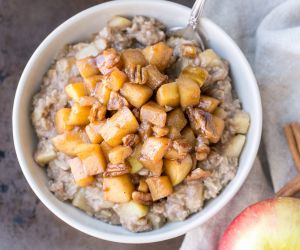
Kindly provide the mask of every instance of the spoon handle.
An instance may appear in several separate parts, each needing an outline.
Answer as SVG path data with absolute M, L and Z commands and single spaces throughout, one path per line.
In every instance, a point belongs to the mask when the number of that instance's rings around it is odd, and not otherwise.
M 196 0 L 192 8 L 191 14 L 189 20 L 189 25 L 195 30 L 199 22 L 199 18 L 202 14 L 204 7 L 205 1 L 207 0 Z

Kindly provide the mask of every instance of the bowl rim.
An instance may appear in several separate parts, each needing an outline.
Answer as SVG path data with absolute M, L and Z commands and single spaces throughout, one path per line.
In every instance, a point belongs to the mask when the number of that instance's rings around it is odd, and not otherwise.
M 86 9 L 78 13 L 65 21 L 52 31 L 42 42 L 33 53 L 26 65 L 20 78 L 14 100 L 12 120 L 14 146 L 19 164 L 25 177 L 31 188 L 38 197 L 47 208 L 60 219 L 74 228 L 89 235 L 102 239 L 122 243 L 146 243 L 157 242 L 177 237 L 182 235 L 205 222 L 221 210 L 237 193 L 246 179 L 252 167 L 257 154 L 260 142 L 262 129 L 262 110 L 261 99 L 258 86 L 253 72 L 247 60 L 241 50 L 227 33 L 213 22 L 206 18 L 201 19 L 202 22 L 214 27 L 220 33 L 225 37 L 236 47 L 236 51 L 240 57 L 244 59 L 244 62 L 247 73 L 247 77 L 252 83 L 253 92 L 256 94 L 252 97 L 257 104 L 257 120 L 255 130 L 257 135 L 252 141 L 247 158 L 247 166 L 241 174 L 239 179 L 232 180 L 231 192 L 227 192 L 222 198 L 222 202 L 218 203 L 208 211 L 206 217 L 202 217 L 192 220 L 187 224 L 159 234 L 149 235 L 138 234 L 130 235 L 118 235 L 118 237 L 113 237 L 115 234 L 89 228 L 79 223 L 74 219 L 69 218 L 55 207 L 43 193 L 31 175 L 25 163 L 25 159 L 20 142 L 20 136 L 18 125 L 20 121 L 19 114 L 19 109 L 22 92 L 23 92 L 32 66 L 39 55 L 56 36 L 62 32 L 70 24 L 103 8 L 107 8 L 118 5 L 125 5 L 129 3 L 141 4 L 139 0 L 130 0 L 122 1 L 118 0 L 99 4 Z M 190 8 L 177 3 L 161 0 L 154 1 L 166 6 L 171 6 L 181 8 L 186 11 L 190 11 Z M 143 0 L 148 4 L 155 2 L 152 0 Z

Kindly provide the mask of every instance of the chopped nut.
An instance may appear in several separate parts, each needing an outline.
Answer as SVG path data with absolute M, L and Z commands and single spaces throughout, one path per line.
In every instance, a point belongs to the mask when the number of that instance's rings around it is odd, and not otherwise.
M 130 134 L 126 135 L 126 136 L 122 138 L 122 141 L 125 146 L 129 146 L 131 147 L 138 144 L 140 141 L 140 139 L 138 135 L 134 134 Z
M 186 139 L 182 138 L 183 139 L 178 139 L 174 140 L 172 146 L 178 153 L 180 155 L 186 156 L 192 149 L 192 146 L 188 143 Z
M 88 118 L 91 123 L 95 122 L 97 118 L 100 121 L 104 119 L 105 119 L 106 111 L 106 107 L 98 102 L 97 100 L 92 106 L 90 113 Z
M 212 174 L 208 171 L 202 170 L 201 168 L 197 168 L 191 172 L 186 178 L 187 182 L 188 181 L 198 180 L 206 177 L 208 177 Z
M 145 84 L 148 80 L 148 73 L 146 68 L 141 66 L 142 65 L 138 65 L 133 69 L 132 69 L 129 71 L 127 71 L 128 77 L 131 82 L 138 84 Z
M 145 205 L 151 205 L 153 201 L 150 193 L 147 193 L 135 191 L 132 194 L 132 199 L 137 202 Z
M 129 165 L 125 163 L 119 164 L 113 164 L 109 163 L 106 170 L 103 174 L 104 177 L 112 177 L 126 174 L 130 172 L 130 167 Z
M 113 67 L 117 66 L 120 62 L 120 56 L 114 48 L 110 48 L 103 51 L 100 55 L 96 57 L 96 62 L 97 66 L 102 74 L 105 75 L 109 74 L 112 71 Z
M 152 129 L 154 133 L 154 136 L 158 137 L 162 137 L 168 134 L 169 133 L 169 129 L 170 128 L 166 127 L 153 126 Z
M 205 160 L 210 152 L 210 147 L 208 146 L 209 142 L 208 139 L 205 138 L 201 136 L 198 136 L 197 139 L 197 143 L 195 147 L 196 157 L 197 160 L 200 161 Z

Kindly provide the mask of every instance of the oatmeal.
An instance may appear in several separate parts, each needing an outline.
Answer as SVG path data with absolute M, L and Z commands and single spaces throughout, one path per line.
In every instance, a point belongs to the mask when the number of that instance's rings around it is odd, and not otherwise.
M 139 232 L 158 229 L 168 222 L 184 220 L 204 207 L 207 201 L 218 196 L 222 190 L 234 177 L 237 170 L 239 156 L 245 142 L 250 120 L 248 114 L 242 110 L 240 103 L 234 92 L 229 74 L 229 64 L 218 56 L 212 49 L 201 51 L 197 44 L 182 37 L 167 37 L 166 27 L 156 19 L 140 16 L 136 16 L 131 19 L 123 17 L 113 17 L 107 24 L 91 41 L 66 46 L 45 75 L 39 92 L 33 98 L 32 122 L 38 137 L 38 143 L 34 157 L 37 163 L 46 170 L 49 180 L 49 189 L 58 199 L 67 202 L 96 218 L 111 224 L 121 225 L 132 232 Z

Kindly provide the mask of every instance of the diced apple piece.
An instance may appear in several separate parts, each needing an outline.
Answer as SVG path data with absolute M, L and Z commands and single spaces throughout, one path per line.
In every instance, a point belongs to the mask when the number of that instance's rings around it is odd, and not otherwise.
M 142 85 L 130 83 L 125 83 L 120 91 L 120 92 L 127 100 L 130 104 L 137 108 L 139 108 L 149 100 L 152 95 L 153 92 L 151 88 L 145 85 Z
M 153 132 L 156 137 L 161 137 L 166 136 L 169 132 L 169 128 L 167 127 L 163 127 L 153 126 L 152 128 Z
M 171 183 L 168 177 L 166 176 L 161 176 L 159 177 L 150 177 L 146 179 L 146 182 L 149 188 L 153 201 L 155 201 L 163 198 L 168 196 L 169 195 L 173 192 L 173 188 Z
M 65 133 L 55 136 L 57 137 L 52 138 L 52 142 L 55 148 L 59 151 L 71 156 L 75 156 L 77 152 L 76 151 L 76 147 L 77 149 L 78 145 L 85 143 L 85 141 L 81 133 L 79 131 L 78 133 L 74 132 L 65 132 Z
M 98 121 L 91 123 L 85 127 L 85 130 L 89 138 L 90 142 L 94 144 L 99 143 L 101 143 L 103 140 L 102 136 L 100 134 L 100 129 L 103 125 L 106 122 L 102 121 Z
M 81 159 L 83 166 L 84 169 L 87 174 L 87 175 L 91 176 L 92 175 L 96 175 L 104 172 L 106 168 L 106 160 L 104 155 L 99 144 L 94 144 L 94 149 L 91 151 L 86 151 L 79 153 L 78 152 L 78 157 Z
M 196 66 L 186 66 L 188 67 L 184 68 L 181 74 L 182 75 L 189 78 L 193 80 L 197 83 L 199 84 L 200 88 L 202 87 L 204 83 L 207 79 L 209 75 L 207 71 L 203 68 Z
M 176 129 L 179 131 L 180 131 L 185 127 L 187 123 L 187 119 L 186 119 L 184 114 L 181 108 L 177 108 L 168 113 L 167 118 L 167 126 L 172 127 L 178 128 Z
M 147 193 L 149 190 L 147 183 L 146 184 L 145 180 L 141 179 L 139 182 L 138 191 L 141 192 Z
M 55 115 L 55 125 L 57 133 L 61 134 L 62 133 L 66 131 L 72 130 L 73 128 L 73 126 L 72 125 L 68 125 L 69 116 L 71 112 L 71 109 L 69 108 L 63 108 L 59 110 L 58 110 Z
M 169 128 L 169 132 L 167 136 L 167 137 L 173 140 L 177 139 L 181 137 L 181 134 L 179 130 L 178 129 L 178 128 L 172 126 Z
M 113 17 L 108 21 L 107 25 L 111 28 L 115 30 L 123 30 L 131 26 L 132 24 L 132 23 L 129 19 L 119 16 L 115 16 Z
M 127 203 L 123 203 L 119 205 L 118 206 L 116 209 L 117 214 L 121 217 L 119 218 L 132 218 L 139 219 L 146 216 L 147 215 L 149 210 L 148 206 L 138 203 L 134 201 L 130 201 Z
M 199 58 L 202 66 L 207 67 L 219 67 L 223 65 L 223 63 L 219 56 L 211 49 L 208 49 L 200 53 Z
M 94 180 L 94 176 L 90 176 L 86 173 L 80 158 L 77 157 L 69 160 L 68 159 L 68 163 L 70 166 L 72 175 L 73 175 L 75 181 L 78 186 L 83 187 L 90 185 Z
M 107 75 L 111 73 L 114 68 L 119 68 L 122 66 L 122 62 L 121 62 L 119 53 L 113 48 L 109 48 L 104 50 L 103 50 L 101 54 L 98 55 L 95 59 L 97 66 L 100 71 L 102 75 Z
M 219 107 L 217 107 L 213 114 L 218 117 L 222 119 L 225 119 L 227 117 L 227 113 L 223 108 Z
M 118 145 L 110 150 L 108 154 L 109 160 L 112 164 L 117 164 L 124 163 L 126 159 L 127 158 L 132 154 L 132 150 L 131 147 L 127 146 Z
M 224 151 L 226 156 L 233 157 L 239 157 L 241 153 L 246 140 L 246 137 L 247 136 L 238 134 L 239 135 L 236 135 L 230 140 L 226 146 Z
M 171 57 L 172 57 L 173 51 L 173 49 L 169 47 L 166 43 L 163 42 L 159 42 L 159 43 L 147 47 L 143 49 L 143 53 L 149 64 L 155 65 L 160 71 L 163 71 L 169 66 Z
M 220 102 L 218 99 L 212 97 L 201 95 L 200 100 L 198 107 L 205 111 L 212 113 L 215 111 Z
M 92 76 L 94 75 L 98 75 L 99 73 L 99 71 L 96 64 L 95 60 L 93 58 L 87 57 L 89 58 L 86 58 L 76 61 L 76 64 L 80 73 L 80 74 L 83 78 L 87 78 Z
M 147 61 L 144 56 L 140 49 L 127 49 L 122 53 L 121 58 L 123 62 L 125 68 L 125 72 L 128 73 L 129 73 L 133 70 L 139 65 L 142 67 L 147 65 Z
M 44 140 L 46 141 L 40 141 L 38 144 L 37 149 L 34 155 L 34 158 L 37 163 L 42 166 L 46 165 L 46 164 L 55 159 L 57 155 L 54 148 L 49 140 Z
M 86 92 L 85 88 L 84 83 L 80 82 L 76 83 L 74 83 L 68 84 L 65 88 L 65 90 L 67 94 L 72 100 L 77 101 L 78 101 L 80 97 L 85 96 L 86 96 Z
M 111 146 L 104 141 L 102 141 L 100 145 L 100 146 L 105 157 L 107 162 L 109 161 L 109 157 L 108 156 L 109 152 L 112 148 Z
M 162 172 L 163 168 L 163 161 L 161 160 L 155 161 L 143 158 L 141 158 L 139 159 L 141 163 L 142 163 L 144 167 L 151 171 L 154 176 L 160 176 Z
M 191 171 L 193 163 L 192 158 L 189 154 L 182 160 L 171 160 L 165 159 L 164 162 L 165 170 L 167 175 L 168 175 L 173 186 L 175 186 L 182 182 L 189 173 Z
M 153 90 L 157 89 L 160 86 L 168 79 L 168 76 L 163 74 L 159 71 L 155 65 L 150 65 L 152 64 L 148 65 L 144 68 L 147 70 L 148 76 L 148 80 L 146 84 Z
M 103 76 L 101 75 L 95 75 L 84 79 L 84 83 L 87 91 L 89 95 L 93 93 L 96 88 L 97 84 L 101 82 L 103 80 Z
M 150 101 L 141 107 L 140 114 L 140 118 L 142 122 L 149 122 L 160 127 L 165 127 L 167 115 L 163 107 L 152 101 Z
M 162 106 L 168 106 L 175 107 L 179 105 L 180 101 L 180 100 L 177 83 L 175 82 L 171 82 L 173 83 L 162 84 L 157 91 L 156 96 L 157 103 Z
M 102 82 L 99 82 L 96 87 L 95 92 L 95 96 L 99 99 L 100 103 L 101 103 L 105 105 L 107 105 L 109 101 L 110 97 L 111 90 Z
M 134 149 L 134 150 L 130 157 L 129 155 L 127 162 L 128 161 L 131 166 L 131 174 L 137 173 L 139 171 L 143 168 L 143 166 L 139 160 L 139 159 L 141 155 L 142 144 L 137 144 Z
M 181 134 L 192 147 L 194 147 L 196 143 L 196 140 L 193 130 L 188 126 L 184 128 L 181 132 Z
M 142 158 L 154 161 L 158 161 L 162 159 L 164 155 L 167 151 L 170 143 L 171 142 L 169 138 L 161 137 L 160 138 L 154 137 L 149 137 L 144 143 L 142 147 L 141 152 Z
M 122 203 L 129 202 L 132 198 L 132 192 L 134 191 L 134 187 L 132 183 L 128 174 L 112 177 L 104 177 L 103 180 L 103 188 L 104 198 L 105 200 L 117 203 Z
M 71 112 L 69 116 L 68 125 L 72 125 L 77 126 L 86 125 L 89 123 L 89 119 L 88 118 L 90 113 L 91 107 L 87 106 L 81 106 L 77 103 L 73 103 L 75 104 L 72 106 Z
M 73 200 L 72 201 L 72 205 L 79 208 L 80 209 L 86 212 L 90 212 L 91 214 L 92 210 L 92 209 L 88 204 L 85 197 L 85 192 L 83 188 L 81 188 L 75 195 Z
M 200 88 L 198 84 L 194 81 L 189 78 L 185 77 L 186 76 L 181 76 L 181 77 L 177 79 L 177 82 L 179 91 L 180 99 L 180 103 L 183 108 L 185 108 L 188 106 L 194 106 L 198 104 L 200 100 Z
M 114 68 L 110 74 L 109 75 L 106 81 L 107 82 L 107 86 L 112 90 L 117 91 L 121 89 L 123 85 L 126 81 L 127 79 L 127 75 L 123 72 L 117 68 Z
M 125 107 L 121 109 L 110 118 L 106 120 L 106 122 L 102 127 L 101 126 L 100 133 L 103 138 L 109 145 L 113 147 L 118 145 L 122 143 L 122 138 L 126 135 L 131 133 L 135 133 L 137 130 L 139 125 L 135 117 L 132 113 L 129 108 Z
M 218 117 L 214 116 L 212 116 L 213 118 L 214 129 L 214 133 L 208 134 L 207 137 L 211 143 L 217 143 L 220 139 L 223 133 L 225 125 L 223 120 Z
M 239 112 L 237 112 L 233 117 L 231 121 L 232 126 L 233 124 L 234 130 L 235 132 L 241 134 L 246 134 L 249 128 L 250 122 L 250 117 L 248 113 L 241 111 Z

